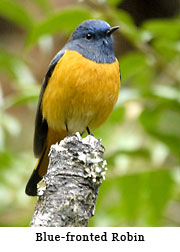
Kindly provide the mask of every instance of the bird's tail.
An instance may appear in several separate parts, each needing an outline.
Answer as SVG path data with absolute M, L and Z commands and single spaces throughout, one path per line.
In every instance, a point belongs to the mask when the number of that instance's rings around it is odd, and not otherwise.
M 49 148 L 46 146 L 40 156 L 36 166 L 33 171 L 31 176 L 26 186 L 25 193 L 30 196 L 37 196 L 37 185 L 40 180 L 41 182 L 42 176 L 46 174 L 49 161 L 48 155 L 49 151 Z
M 52 130 L 49 130 L 48 132 L 47 141 L 45 146 L 40 156 L 36 166 L 32 173 L 32 174 L 26 186 L 25 193 L 30 196 L 37 196 L 37 185 L 40 180 L 41 182 L 41 180 L 45 174 L 46 174 L 49 162 L 49 158 L 48 156 L 51 145 L 63 139 L 67 136 L 67 132 L 65 131 L 58 133 Z

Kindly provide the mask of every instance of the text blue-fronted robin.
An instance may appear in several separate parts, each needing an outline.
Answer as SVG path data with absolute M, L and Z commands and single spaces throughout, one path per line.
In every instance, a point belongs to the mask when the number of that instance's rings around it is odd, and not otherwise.
M 118 26 L 112 27 L 106 22 L 101 20 L 87 20 L 82 23 L 75 29 L 66 45 L 59 51 L 50 64 L 43 83 L 40 94 L 35 123 L 34 144 L 34 150 L 35 156 L 39 157 L 38 162 L 26 186 L 26 194 L 33 196 L 37 195 L 37 184 L 47 172 L 48 162 L 48 154 L 51 145 L 61 140 L 69 134 L 76 132 L 83 134 L 86 130 L 89 133 L 104 123 L 111 113 L 116 103 L 120 87 L 120 73 L 119 64 L 114 54 L 112 33 L 119 28 Z

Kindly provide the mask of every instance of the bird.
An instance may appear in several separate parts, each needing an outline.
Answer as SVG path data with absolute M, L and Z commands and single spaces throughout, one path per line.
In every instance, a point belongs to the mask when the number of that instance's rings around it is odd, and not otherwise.
M 43 82 L 40 92 L 35 121 L 34 140 L 33 151 L 38 160 L 37 164 L 32 173 L 25 188 L 25 193 L 30 196 L 37 196 L 37 185 L 46 173 L 49 161 L 48 156 L 51 145 L 60 141 L 67 136 L 77 132 L 81 134 L 87 132 L 89 134 L 104 123 L 110 115 L 117 101 L 119 93 L 121 78 L 119 62 L 115 56 L 113 34 L 120 26 L 115 26 L 111 27 L 105 20 L 91 19 L 81 22 L 72 33 L 69 39 L 62 49 L 55 56 L 50 63 Z

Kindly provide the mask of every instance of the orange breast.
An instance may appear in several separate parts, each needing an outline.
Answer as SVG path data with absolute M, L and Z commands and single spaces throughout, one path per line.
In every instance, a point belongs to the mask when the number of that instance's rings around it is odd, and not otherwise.
M 45 90 L 42 101 L 42 108 L 43 116 L 47 121 L 50 128 L 57 131 L 65 130 L 65 123 L 66 121 L 70 132 L 77 132 L 75 131 L 84 132 L 87 126 L 92 130 L 98 127 L 108 118 L 117 100 L 120 86 L 120 77 L 118 61 L 117 60 L 111 64 L 98 64 L 90 60 L 85 58 L 77 52 L 73 51 L 66 51 L 64 55 L 57 64 Z

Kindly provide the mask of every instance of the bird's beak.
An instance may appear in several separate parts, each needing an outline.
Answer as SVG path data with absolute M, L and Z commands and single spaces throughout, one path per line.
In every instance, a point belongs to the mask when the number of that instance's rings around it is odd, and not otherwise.
M 116 26 L 109 28 L 106 32 L 107 35 L 110 35 L 115 31 L 121 27 L 119 26 Z

